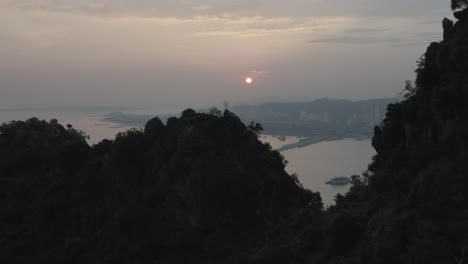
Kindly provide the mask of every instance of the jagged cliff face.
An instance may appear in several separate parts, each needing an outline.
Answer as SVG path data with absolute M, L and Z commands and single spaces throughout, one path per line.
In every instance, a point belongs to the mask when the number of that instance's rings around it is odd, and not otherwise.
M 297 208 L 321 208 L 320 196 L 298 186 L 297 181 L 284 171 L 284 161 L 281 155 L 259 141 L 255 132 L 247 127 L 232 113 L 227 111 L 222 115 L 199 114 L 187 109 L 181 118 L 171 118 L 165 125 L 157 118 L 148 122 L 144 130 L 131 130 L 118 136 L 114 141 L 105 140 L 91 148 L 87 145 L 82 134 L 72 128 L 66 129 L 55 122 L 48 122 L 31 119 L 25 122 L 14 122 L 0 126 L 0 179 L 1 183 L 0 246 L 0 263 L 90 263 L 97 262 L 144 263 L 158 261 L 165 263 L 212 262 L 220 255 L 226 257 L 230 249 L 245 247 L 240 241 L 243 236 L 254 237 L 269 223 L 274 223 Z
M 360 238 L 355 241 L 358 246 L 351 246 L 347 254 L 351 260 L 363 263 L 466 263 L 465 255 L 468 251 L 468 196 L 466 191 L 468 187 L 468 165 L 467 161 L 468 154 L 468 10 L 455 12 L 456 24 L 445 18 L 443 22 L 444 32 L 444 41 L 430 45 L 419 63 L 415 85 L 407 90 L 407 100 L 389 105 L 387 114 L 382 126 L 375 129 L 373 144 L 378 153 L 370 167 L 370 175 L 363 179 L 369 185 L 347 196 L 363 195 L 358 202 L 344 199 L 337 207 L 349 208 L 352 204 L 365 205 L 366 210 L 353 214 L 361 229 Z
M 460 18 L 455 24 L 447 18 L 443 19 L 444 35 L 444 41 L 431 43 L 426 52 L 421 58 L 418 65 L 416 82 L 410 98 L 402 103 L 391 105 L 387 117 L 386 124 L 388 128 L 385 134 L 390 138 L 375 147 L 379 150 L 386 148 L 385 143 L 390 148 L 396 147 L 403 142 L 407 146 L 418 144 L 431 144 L 442 143 L 449 139 L 458 141 L 455 134 L 463 134 L 464 127 L 463 122 L 467 115 L 468 81 L 468 10 L 455 12 L 455 17 Z M 400 126 L 391 129 L 391 125 Z M 389 134 L 401 132 L 404 134 Z
M 390 104 L 387 115 L 381 128 L 376 128 L 373 143 L 381 159 L 395 151 L 409 151 L 416 148 L 444 148 L 448 150 L 466 147 L 459 142 L 464 142 L 467 130 L 466 123 L 468 113 L 468 10 L 455 12 L 455 17 L 460 18 L 455 24 L 446 18 L 443 20 L 444 34 L 444 41 L 431 43 L 426 52 L 421 58 L 418 65 L 416 81 L 414 87 L 407 94 L 408 99 L 397 104 Z

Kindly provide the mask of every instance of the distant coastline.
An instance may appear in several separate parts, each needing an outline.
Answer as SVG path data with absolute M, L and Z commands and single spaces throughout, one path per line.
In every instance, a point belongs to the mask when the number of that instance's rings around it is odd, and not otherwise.
M 370 100 L 356 101 L 323 99 L 307 102 L 293 103 L 289 102 L 267 103 L 256 105 L 237 105 L 230 108 L 241 120 L 245 124 L 255 121 L 263 125 L 263 134 L 275 136 L 279 138 L 289 136 L 300 137 L 299 141 L 280 146 L 275 150 L 282 151 L 309 146 L 316 143 L 346 139 L 364 140 L 372 138 L 374 126 L 378 124 L 383 120 L 388 104 L 396 102 L 399 98 L 384 98 Z M 142 127 L 155 116 L 159 117 L 163 123 L 173 116 L 177 117 L 181 114 L 132 114 L 118 111 L 107 114 L 101 120 L 105 122 L 114 123 L 123 126 L 131 126 Z M 198 111 L 202 112 L 207 110 L 199 109 Z
M 305 147 L 322 142 L 335 141 L 335 140 L 350 139 L 363 140 L 371 138 L 372 134 L 370 130 L 352 131 L 343 131 L 335 130 L 335 131 L 315 129 L 311 129 L 308 133 L 304 133 L 309 136 L 302 137 L 296 142 L 284 145 L 275 149 L 280 152 L 292 149 Z M 135 126 L 140 127 L 156 115 L 127 114 L 122 112 L 114 112 L 106 115 L 101 121 L 113 123 L 119 126 Z M 289 128 L 284 126 L 280 131 L 276 130 L 276 132 L 285 132 L 281 133 L 270 134 L 268 129 L 266 135 L 270 135 L 274 137 L 297 136 L 301 136 L 303 132 L 299 135 L 294 129 L 293 125 L 290 130 Z M 166 114 L 157 116 L 164 122 L 172 116 L 178 116 L 176 115 Z
M 324 136 L 311 137 L 303 138 L 301 139 L 297 142 L 285 145 L 275 149 L 277 151 L 281 152 L 297 148 L 302 148 L 311 145 L 323 142 L 326 142 L 338 140 L 348 139 L 363 140 L 371 138 L 363 135 L 345 135 L 341 136 L 333 135 L 322 135 Z

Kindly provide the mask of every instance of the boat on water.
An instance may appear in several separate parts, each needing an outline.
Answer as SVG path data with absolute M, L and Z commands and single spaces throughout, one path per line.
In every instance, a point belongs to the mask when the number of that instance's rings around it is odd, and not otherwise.
M 345 176 L 341 177 L 337 177 L 333 178 L 326 182 L 326 184 L 333 185 L 346 185 L 350 183 L 351 183 L 351 179 L 348 177 L 344 177 Z

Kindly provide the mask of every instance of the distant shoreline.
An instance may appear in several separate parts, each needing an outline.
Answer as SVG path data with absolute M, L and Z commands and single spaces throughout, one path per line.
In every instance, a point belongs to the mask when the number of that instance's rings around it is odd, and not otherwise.
M 270 136 L 277 137 L 293 136 L 302 137 L 296 142 L 284 145 L 275 149 L 275 150 L 280 152 L 292 149 L 305 147 L 322 142 L 326 142 L 345 139 L 350 139 L 363 140 L 372 138 L 372 134 L 364 129 L 353 131 L 333 131 L 316 128 L 301 129 L 299 134 L 292 127 L 286 126 L 282 126 L 280 130 L 277 125 L 276 129 L 266 129 L 265 134 Z M 101 120 L 105 122 L 108 122 L 125 126 L 141 126 L 156 115 L 127 114 L 120 112 L 114 112 L 105 115 Z M 176 115 L 167 114 L 163 115 L 159 115 L 159 118 L 165 122 L 170 117 Z
M 285 145 L 275 149 L 276 151 L 281 152 L 293 149 L 306 147 L 315 144 L 323 142 L 327 142 L 346 139 L 364 140 L 369 139 L 371 138 L 363 135 L 344 136 L 330 135 L 323 135 L 325 136 L 320 136 L 308 137 L 301 139 L 297 142 Z

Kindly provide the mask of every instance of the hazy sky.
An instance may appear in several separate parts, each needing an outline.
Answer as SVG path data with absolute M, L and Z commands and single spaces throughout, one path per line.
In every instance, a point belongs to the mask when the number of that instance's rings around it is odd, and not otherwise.
M 0 0 L 0 105 L 74 104 L 121 105 L 142 104 L 207 104 L 218 105 L 225 100 L 237 102 L 263 97 L 293 98 L 302 100 L 326 97 L 361 99 L 396 96 L 403 88 L 405 79 L 414 79 L 413 71 L 417 60 L 431 41 L 439 41 L 442 37 L 441 21 L 443 17 L 451 15 L 449 0 L 359 0 L 340 1 L 318 0 L 105 0 Z M 244 80 L 248 76 L 254 79 L 253 85 L 245 85 Z

